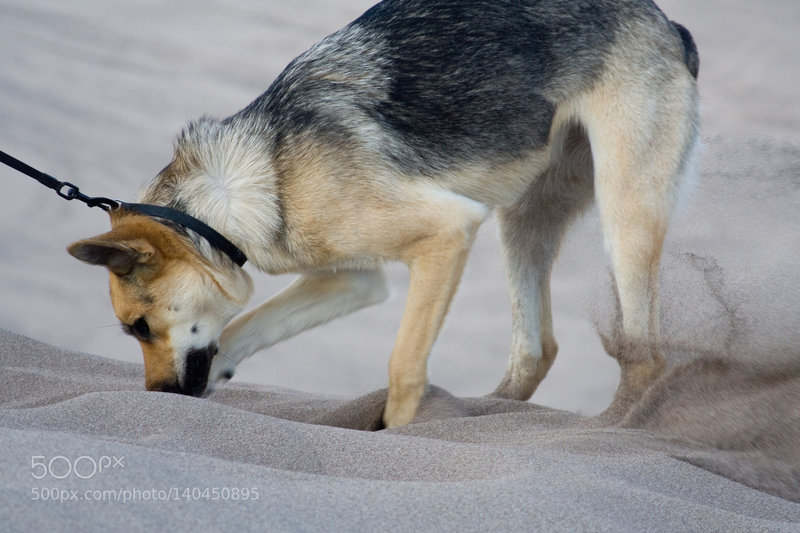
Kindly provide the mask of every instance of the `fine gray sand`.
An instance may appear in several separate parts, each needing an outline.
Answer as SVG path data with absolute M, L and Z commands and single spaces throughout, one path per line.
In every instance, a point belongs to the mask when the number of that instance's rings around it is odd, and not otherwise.
M 319 531 L 800 531 L 800 268 L 800 61 L 800 4 L 793 0 L 663 0 L 661 9 L 691 30 L 698 44 L 705 147 L 694 195 L 671 226 L 662 269 L 662 311 L 670 369 L 616 427 L 595 427 L 592 418 L 608 405 L 618 381 L 618 364 L 604 353 L 599 337 L 617 331 L 597 215 L 590 211 L 570 232 L 553 274 L 554 322 L 561 352 L 551 373 L 528 403 L 483 399 L 503 377 L 510 337 L 510 310 L 493 220 L 480 231 L 458 294 L 431 357 L 431 387 L 415 424 L 389 431 L 375 431 L 384 399 L 388 359 L 405 298 L 407 274 L 400 265 L 389 268 L 396 294 L 389 302 L 298 336 L 244 362 L 234 380 L 206 400 L 145 391 L 139 345 L 122 335 L 111 310 L 105 271 L 76 262 L 63 249 L 72 241 L 108 230 L 106 214 L 64 201 L 12 169 L 1 168 L 0 243 L 0 528 L 4 531 L 212 530 Z M 166 3 L 35 0 L 0 2 L 0 149 L 93 194 L 132 200 L 138 188 L 170 160 L 172 139 L 186 121 L 204 114 L 223 117 L 251 102 L 295 55 L 366 10 L 371 0 L 218 1 Z M 253 273 L 258 288 L 253 304 L 283 288 L 292 278 Z

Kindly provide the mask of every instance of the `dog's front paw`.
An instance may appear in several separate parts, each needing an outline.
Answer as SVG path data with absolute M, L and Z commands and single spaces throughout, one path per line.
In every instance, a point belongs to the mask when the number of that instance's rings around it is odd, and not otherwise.
M 236 366 L 224 357 L 216 356 L 212 361 L 211 368 L 209 372 L 208 384 L 208 388 L 211 389 L 215 386 L 223 384 L 231 379 L 235 375 Z

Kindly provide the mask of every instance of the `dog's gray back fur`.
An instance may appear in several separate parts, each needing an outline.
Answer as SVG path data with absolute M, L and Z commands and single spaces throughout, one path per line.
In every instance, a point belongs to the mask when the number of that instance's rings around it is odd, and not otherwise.
M 387 0 L 373 7 L 361 17 L 293 61 L 266 92 L 233 119 L 252 121 L 275 133 L 275 150 L 295 136 L 312 132 L 335 145 L 361 142 L 367 124 L 381 140 L 382 150 L 405 173 L 434 174 L 472 160 L 506 161 L 547 144 L 554 110 L 561 100 L 588 89 L 603 71 L 606 57 L 634 19 L 644 20 L 678 37 L 691 44 L 691 37 L 683 27 L 672 26 L 652 2 L 625 0 Z M 689 59 L 692 53 L 678 50 Z
M 238 223 L 227 218 L 242 209 L 231 206 L 220 215 L 190 204 L 195 201 L 189 182 L 212 170 L 217 173 L 223 162 L 210 162 L 203 155 L 226 154 L 224 162 L 247 161 L 248 173 L 263 159 L 259 174 L 279 173 L 277 162 L 297 157 L 297 147 L 307 141 L 325 144 L 345 165 L 349 153 L 368 159 L 373 168 L 386 166 L 400 175 L 437 177 L 476 163 L 487 169 L 520 158 L 546 146 L 552 134 L 553 116 L 561 103 L 591 88 L 603 75 L 614 54 L 633 53 L 640 64 L 633 67 L 656 72 L 649 82 L 653 92 L 658 92 L 659 74 L 670 77 L 676 68 L 686 68 L 697 77 L 697 52 L 688 30 L 668 20 L 651 0 L 385 0 L 339 31 L 327 37 L 290 63 L 265 93 L 240 112 L 222 121 L 203 119 L 189 126 L 178 139 L 176 158 L 142 194 L 142 201 L 171 206 L 202 218 L 224 232 L 240 227 L 246 216 L 236 216 Z M 267 225 L 276 236 L 283 232 L 279 174 L 262 193 L 276 216 Z

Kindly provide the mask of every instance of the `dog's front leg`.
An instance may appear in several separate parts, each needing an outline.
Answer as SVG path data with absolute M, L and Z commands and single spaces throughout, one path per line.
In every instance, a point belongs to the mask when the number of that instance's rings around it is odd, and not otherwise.
M 419 255 L 408 262 L 410 275 L 408 298 L 389 366 L 389 392 L 383 419 L 385 427 L 394 427 L 412 422 L 427 384 L 427 360 L 459 282 L 469 250 L 480 222 L 473 220 L 456 230 L 421 241 L 418 245 Z
M 343 271 L 302 276 L 278 294 L 254 309 L 235 319 L 225 328 L 220 339 L 219 353 L 213 360 L 209 378 L 209 387 L 232 378 L 237 365 L 244 359 L 256 352 L 303 331 L 364 307 L 384 301 L 388 296 L 388 287 L 383 271 L 379 269 L 372 271 Z

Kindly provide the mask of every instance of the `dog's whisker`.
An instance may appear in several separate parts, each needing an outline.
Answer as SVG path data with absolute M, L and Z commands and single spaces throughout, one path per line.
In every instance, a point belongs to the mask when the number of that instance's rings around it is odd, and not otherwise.
M 119 328 L 120 324 L 116 323 L 111 324 L 103 325 L 93 327 L 92 330 L 96 331 L 101 330 L 113 328 Z

